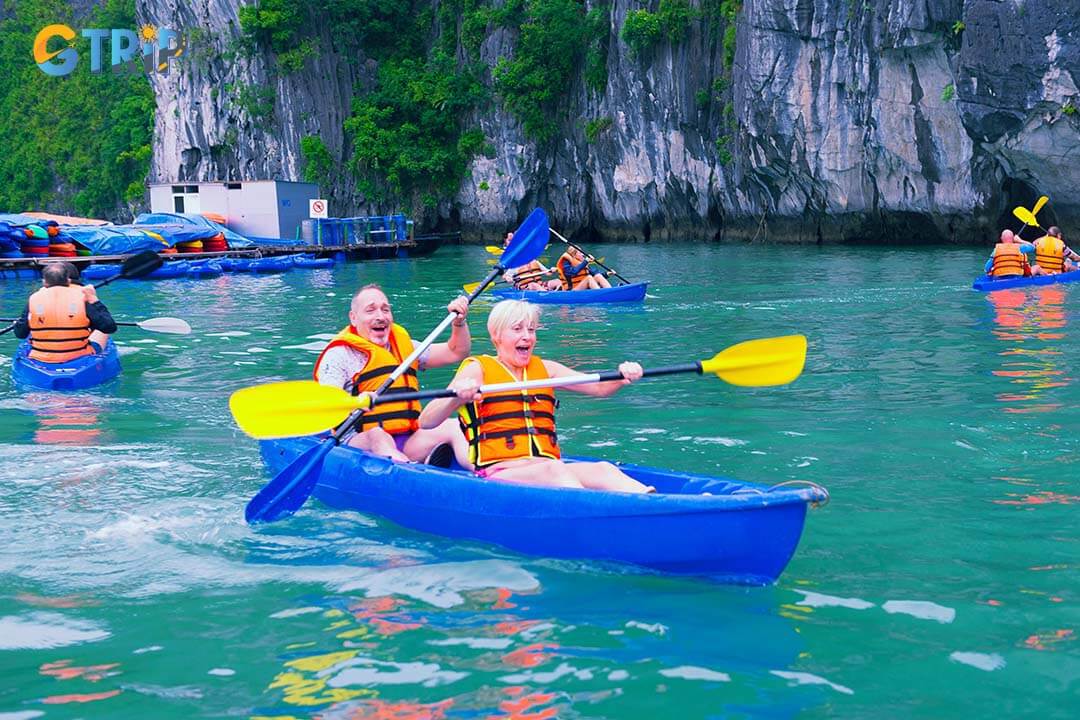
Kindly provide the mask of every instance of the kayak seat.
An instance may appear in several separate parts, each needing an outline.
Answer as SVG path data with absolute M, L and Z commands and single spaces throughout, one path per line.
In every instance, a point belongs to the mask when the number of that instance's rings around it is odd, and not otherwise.
M 433 448 L 425 460 L 425 464 L 443 468 L 451 468 L 454 464 L 454 455 L 452 446 L 448 443 L 442 443 Z

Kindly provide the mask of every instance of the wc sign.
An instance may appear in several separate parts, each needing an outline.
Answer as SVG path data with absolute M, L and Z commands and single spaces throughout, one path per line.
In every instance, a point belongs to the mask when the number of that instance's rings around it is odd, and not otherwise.
M 56 77 L 66 76 L 74 71 L 79 60 L 79 53 L 75 46 L 79 36 L 90 41 L 90 71 L 97 74 L 103 71 L 106 60 L 114 73 L 126 70 L 138 70 L 140 66 L 147 73 L 169 74 L 169 60 L 183 55 L 186 44 L 182 35 L 176 31 L 144 24 L 137 32 L 129 29 L 82 29 L 81 34 L 64 24 L 54 24 L 43 27 L 36 36 L 33 46 L 33 60 L 45 74 Z

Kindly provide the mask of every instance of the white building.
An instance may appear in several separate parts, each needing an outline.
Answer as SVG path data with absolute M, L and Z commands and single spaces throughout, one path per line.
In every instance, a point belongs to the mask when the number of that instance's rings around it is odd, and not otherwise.
M 192 213 L 214 213 L 224 216 L 229 228 L 249 238 L 300 239 L 301 222 L 309 217 L 309 200 L 319 198 L 318 184 L 275 180 L 232 182 L 201 182 L 178 184 L 150 184 L 150 212 Z

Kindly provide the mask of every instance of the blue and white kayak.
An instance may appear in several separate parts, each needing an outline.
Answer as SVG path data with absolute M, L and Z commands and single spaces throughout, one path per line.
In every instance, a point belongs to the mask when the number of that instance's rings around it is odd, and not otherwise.
M 976 279 L 972 286 L 974 290 L 987 292 L 997 290 L 1022 287 L 1047 285 L 1080 281 L 1080 269 L 1063 273 L 1025 277 L 1012 277 L 1001 279 L 995 279 L 985 275 Z
M 827 493 L 818 486 L 773 488 L 730 479 L 619 464 L 621 470 L 658 490 L 657 494 L 642 495 L 592 490 L 533 487 L 482 479 L 466 471 L 416 464 L 404 464 L 339 445 L 326 454 L 313 495 L 333 508 L 375 514 L 414 530 L 493 543 L 522 553 L 548 557 L 606 560 L 633 564 L 669 573 L 706 575 L 731 583 L 760 585 L 775 581 L 792 557 L 801 536 L 808 504 L 826 501 Z M 277 473 L 323 438 L 304 437 L 261 442 L 261 454 L 271 473 Z
M 580 304 L 634 302 L 643 301 L 649 283 L 643 282 L 594 290 L 557 291 L 538 291 L 516 290 L 506 288 L 494 290 L 491 295 L 500 299 L 516 299 L 538 304 Z
M 29 358 L 30 342 L 21 342 L 12 362 L 12 378 L 14 382 L 48 390 L 77 390 L 89 388 L 103 383 L 119 375 L 121 368 L 118 352 L 114 342 L 108 342 L 104 353 L 85 356 L 65 363 L 47 363 Z

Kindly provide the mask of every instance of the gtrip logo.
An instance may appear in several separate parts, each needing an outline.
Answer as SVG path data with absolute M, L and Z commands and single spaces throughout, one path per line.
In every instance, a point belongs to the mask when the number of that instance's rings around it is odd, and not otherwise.
M 184 38 L 179 32 L 166 28 L 158 28 L 152 25 L 143 25 L 138 32 L 127 29 L 83 29 L 80 36 L 90 41 L 90 71 L 97 73 L 102 72 L 105 46 L 108 42 L 110 66 L 113 72 L 142 70 L 148 73 L 169 74 L 169 60 L 183 55 L 186 44 Z M 53 24 L 45 27 L 36 35 L 33 47 L 34 62 L 45 74 L 56 77 L 65 76 L 73 72 L 79 60 L 79 54 L 75 46 L 78 33 L 67 25 Z M 67 44 L 61 46 L 57 39 Z

